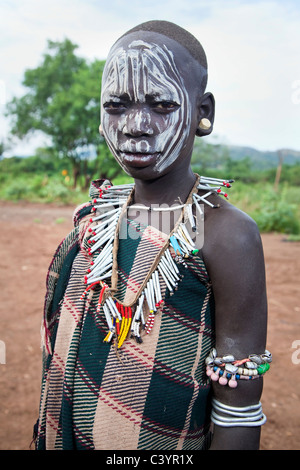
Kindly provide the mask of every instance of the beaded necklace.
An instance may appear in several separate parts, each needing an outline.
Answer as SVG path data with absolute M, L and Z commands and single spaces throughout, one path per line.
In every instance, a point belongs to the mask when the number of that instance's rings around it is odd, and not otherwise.
M 197 230 L 194 212 L 203 220 L 204 214 L 201 204 L 206 204 L 213 208 L 219 207 L 206 199 L 212 194 L 218 194 L 228 198 L 228 194 L 222 189 L 231 187 L 232 180 L 222 180 L 197 176 L 197 180 L 185 204 L 164 208 L 154 207 L 153 211 L 161 211 L 181 209 L 181 214 L 174 228 L 169 235 L 153 267 L 147 274 L 137 299 L 133 305 L 125 306 L 114 297 L 115 289 L 110 286 L 113 277 L 117 275 L 116 263 L 119 234 L 120 222 L 128 207 L 137 209 L 152 210 L 144 206 L 130 205 L 134 189 L 134 184 L 113 186 L 107 181 L 101 186 L 98 197 L 92 200 L 94 216 L 89 221 L 97 224 L 88 230 L 92 234 L 88 241 L 89 246 L 88 252 L 91 257 L 91 263 L 85 277 L 86 288 L 81 297 L 82 301 L 88 292 L 97 285 L 101 286 L 97 309 L 99 315 L 102 311 L 105 316 L 108 331 L 104 341 L 109 343 L 114 339 L 118 349 L 120 348 L 130 333 L 138 343 L 142 343 L 142 330 L 149 335 L 154 323 L 155 316 L 164 303 L 163 292 L 167 289 L 171 296 L 178 287 L 181 277 L 178 267 L 179 263 L 185 266 L 185 259 L 197 254 L 198 250 L 189 233 L 188 224 L 193 232 Z M 206 191 L 204 195 L 199 195 L 198 190 Z M 148 310 L 148 317 L 146 322 L 144 312 Z

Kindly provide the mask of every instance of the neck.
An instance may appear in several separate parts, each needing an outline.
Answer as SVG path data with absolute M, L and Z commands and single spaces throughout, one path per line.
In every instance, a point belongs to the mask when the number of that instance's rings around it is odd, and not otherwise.
M 169 205 L 186 203 L 185 202 L 195 182 L 195 176 L 190 167 L 189 167 L 184 170 L 180 169 L 175 170 L 152 180 L 143 180 L 135 179 L 135 188 L 134 203 L 139 203 L 148 206 L 152 204 L 165 204 Z

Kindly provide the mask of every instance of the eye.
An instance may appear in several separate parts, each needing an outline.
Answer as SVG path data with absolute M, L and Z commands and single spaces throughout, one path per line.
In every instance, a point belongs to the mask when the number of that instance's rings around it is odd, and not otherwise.
M 153 108 L 156 112 L 161 113 L 169 113 L 175 111 L 180 106 L 178 103 L 170 101 L 161 101 L 159 102 L 154 102 L 152 105 Z
M 121 113 L 126 109 L 126 105 L 124 102 L 118 101 L 108 101 L 103 104 L 104 109 L 110 114 L 116 114 Z

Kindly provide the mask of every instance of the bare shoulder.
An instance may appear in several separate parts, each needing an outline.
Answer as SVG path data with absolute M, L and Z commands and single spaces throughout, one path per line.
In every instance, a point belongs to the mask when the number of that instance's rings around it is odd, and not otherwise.
M 246 253 L 258 256 L 262 254 L 262 247 L 260 234 L 256 222 L 245 213 L 226 201 L 223 201 L 219 208 L 207 211 L 204 223 L 204 236 L 203 255 L 207 263 L 211 265 L 212 261 L 216 264 L 223 259 L 227 258 L 232 261 L 235 257 L 244 257 Z

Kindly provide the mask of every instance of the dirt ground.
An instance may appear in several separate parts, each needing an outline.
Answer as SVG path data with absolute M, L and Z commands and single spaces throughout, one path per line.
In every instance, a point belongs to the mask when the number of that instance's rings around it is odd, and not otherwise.
M 71 228 L 73 208 L 21 203 L 16 204 L 0 202 L 0 287 L 1 291 L 0 314 L 0 346 L 5 346 L 5 352 L 0 349 L 0 450 L 28 450 L 31 441 L 33 425 L 38 417 L 41 371 L 40 326 L 44 299 L 46 271 L 57 245 Z M 300 256 L 300 242 L 286 242 L 284 235 L 267 234 L 262 236 L 265 254 L 269 307 L 269 322 L 267 348 L 273 353 L 273 363 L 269 372 L 266 376 L 262 401 L 264 411 L 268 418 L 267 423 L 262 427 L 261 450 L 300 450 L 300 444 Z

